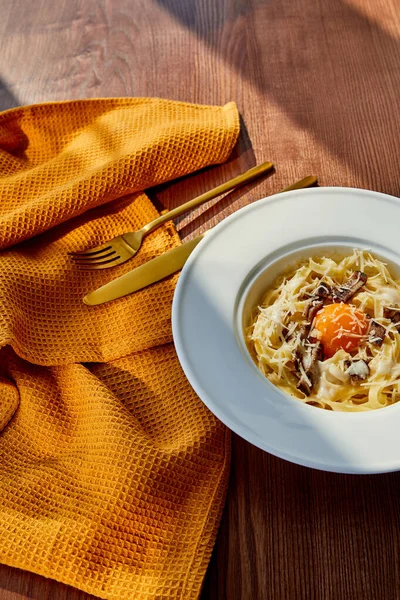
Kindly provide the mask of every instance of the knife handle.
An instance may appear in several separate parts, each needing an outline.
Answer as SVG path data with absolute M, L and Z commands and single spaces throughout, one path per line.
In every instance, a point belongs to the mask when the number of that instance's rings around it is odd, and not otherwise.
M 279 193 L 282 193 L 288 191 L 306 188 L 310 187 L 316 184 L 317 182 L 317 177 L 315 176 L 308 176 L 294 183 L 280 191 Z
M 239 186 L 249 182 L 272 170 L 274 166 L 272 162 L 264 162 L 214 188 L 160 216 L 142 228 L 143 233 L 146 234 L 168 221 L 197 207 L 214 198 Z

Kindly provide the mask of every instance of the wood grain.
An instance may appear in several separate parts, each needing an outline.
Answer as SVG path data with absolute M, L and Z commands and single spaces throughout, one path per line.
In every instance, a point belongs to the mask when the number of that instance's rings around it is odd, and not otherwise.
M 265 159 L 275 160 L 277 174 L 197 210 L 177 222 L 183 238 L 188 238 L 216 223 L 229 213 L 308 174 L 317 174 L 321 185 L 342 185 L 373 189 L 400 196 L 399 120 L 400 108 L 400 12 L 396 0 L 127 0 L 0 0 L 0 110 L 34 102 L 104 96 L 156 96 L 215 105 L 235 99 L 242 115 L 242 133 L 238 147 L 227 163 L 150 191 L 155 203 L 170 208 Z M 399 512 L 400 474 L 358 477 L 322 473 L 293 465 L 268 455 L 234 436 L 231 480 L 224 516 L 202 594 L 203 600 L 348 600 L 400 599 L 399 546 L 400 517 Z M 0 565 L 0 600 L 89 600 L 88 595 L 51 580 Z
M 218 540 L 205 583 L 204 598 L 214 600 L 266 598 L 277 599 L 300 598 L 309 599 L 380 598 L 399 598 L 399 539 L 400 511 L 397 501 L 399 496 L 400 474 L 372 476 L 348 476 L 324 473 L 290 464 L 266 454 L 236 437 L 234 441 L 234 457 L 228 498 Z

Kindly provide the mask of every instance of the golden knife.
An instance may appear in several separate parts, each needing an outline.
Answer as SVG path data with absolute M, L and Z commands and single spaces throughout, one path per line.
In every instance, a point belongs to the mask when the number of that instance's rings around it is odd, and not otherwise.
M 203 238 L 205 234 L 203 234 L 155 258 L 134 269 L 88 294 L 83 298 L 83 302 L 90 306 L 98 305 L 123 297 L 159 281 L 180 270 L 183 266 L 191 253 L 197 245 Z M 315 184 L 318 179 L 314 176 L 308 176 L 295 183 L 281 191 L 282 192 L 309 187 Z

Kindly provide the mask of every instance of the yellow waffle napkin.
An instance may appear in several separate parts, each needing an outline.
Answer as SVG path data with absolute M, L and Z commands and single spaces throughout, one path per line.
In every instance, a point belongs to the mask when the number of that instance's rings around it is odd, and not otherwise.
M 125 98 L 52 103 L 15 109 L 0 114 L 0 562 L 53 578 L 105 599 L 195 599 L 199 594 L 221 514 L 228 477 L 230 444 L 229 433 L 196 397 L 181 370 L 172 343 L 170 315 L 176 276 L 121 300 L 97 308 L 82 304 L 82 295 L 181 242 L 170 223 L 147 237 L 136 258 L 110 271 L 77 272 L 66 253 L 90 247 L 126 231 L 137 229 L 158 215 L 143 189 L 227 159 L 240 131 L 235 103 L 220 107 L 199 106 L 157 99 Z

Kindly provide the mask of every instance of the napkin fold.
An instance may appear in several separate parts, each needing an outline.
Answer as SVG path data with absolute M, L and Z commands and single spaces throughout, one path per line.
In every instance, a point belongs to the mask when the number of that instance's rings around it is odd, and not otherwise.
M 158 215 L 143 189 L 227 159 L 239 134 L 239 119 L 234 102 L 222 107 L 199 106 L 157 99 L 125 98 L 52 103 L 14 109 L 0 114 L 0 519 L 0 562 L 53 578 L 109 600 L 197 598 L 217 531 L 226 490 L 230 455 L 230 434 L 197 398 L 181 370 L 172 342 L 170 314 L 176 276 L 109 305 L 89 308 L 82 303 L 83 294 L 180 243 L 172 223 L 149 235 L 135 259 L 110 271 L 78 272 L 66 253 L 95 245 L 126 231 L 137 229 Z

